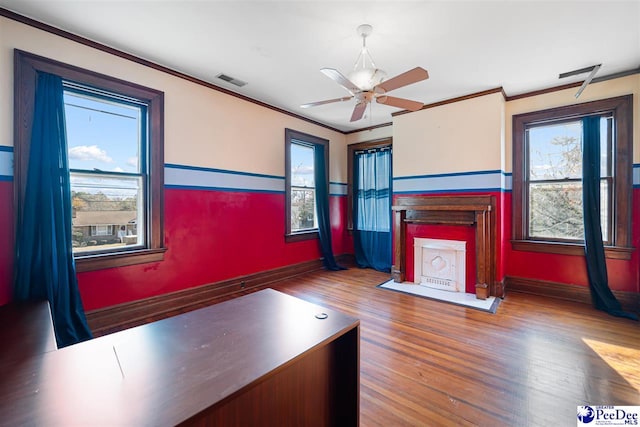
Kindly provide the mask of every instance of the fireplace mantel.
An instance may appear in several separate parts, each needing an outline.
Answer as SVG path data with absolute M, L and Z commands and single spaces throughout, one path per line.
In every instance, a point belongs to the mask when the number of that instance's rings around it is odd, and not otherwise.
M 476 297 L 480 299 L 486 299 L 489 295 L 502 296 L 502 290 L 497 288 L 495 281 L 495 235 L 495 198 L 491 195 L 480 195 L 476 196 L 405 196 L 395 198 L 392 208 L 394 212 L 394 239 L 395 257 L 392 275 L 395 282 L 404 282 L 406 277 L 406 227 L 407 223 L 428 224 L 463 225 L 475 226 L 476 262 Z

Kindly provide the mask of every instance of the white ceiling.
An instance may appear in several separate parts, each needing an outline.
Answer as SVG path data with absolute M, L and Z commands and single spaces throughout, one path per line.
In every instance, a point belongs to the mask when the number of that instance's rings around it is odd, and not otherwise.
M 363 119 L 353 123 L 349 121 L 355 101 L 319 106 L 312 109 L 300 109 L 300 104 L 345 96 L 345 90 L 319 72 L 322 67 L 336 68 L 346 75 L 352 68 L 362 44 L 355 27 L 364 22 L 373 25 L 373 33 L 366 41 L 376 65 L 391 77 L 417 66 L 429 70 L 430 79 L 393 91 L 392 95 L 416 100 L 427 104 L 499 87 L 510 96 L 584 80 L 586 74 L 559 80 L 557 74 L 601 63 L 597 77 L 640 68 L 640 0 L 622 1 L 368 1 L 264 1 L 76 0 L 0 0 L 2 7 L 280 108 L 345 131 L 391 122 L 391 113 L 399 109 L 374 103 Z M 249 83 L 240 89 L 214 77 L 221 72 Z

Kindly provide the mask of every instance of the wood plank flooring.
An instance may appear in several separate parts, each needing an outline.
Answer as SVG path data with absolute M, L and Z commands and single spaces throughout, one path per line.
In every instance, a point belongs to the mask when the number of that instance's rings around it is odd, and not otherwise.
M 495 314 L 488 313 L 382 289 L 375 286 L 388 280 L 390 275 L 370 270 L 352 268 L 338 272 L 318 272 L 272 284 L 272 288 L 314 303 L 349 314 L 361 320 L 361 410 L 360 421 L 362 426 L 575 426 L 577 405 L 640 405 L 640 326 L 638 322 L 612 317 L 587 305 L 509 292 Z

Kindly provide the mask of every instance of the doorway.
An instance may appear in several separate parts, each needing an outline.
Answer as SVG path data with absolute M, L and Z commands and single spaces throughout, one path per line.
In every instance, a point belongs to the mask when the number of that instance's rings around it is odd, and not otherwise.
M 392 144 L 390 138 L 383 140 L 351 145 L 349 147 L 349 177 L 351 182 L 348 207 L 350 215 L 349 224 L 353 233 L 355 258 L 358 266 L 364 268 L 373 268 L 380 271 L 390 272 L 392 263 L 392 216 L 391 212 L 392 198 Z

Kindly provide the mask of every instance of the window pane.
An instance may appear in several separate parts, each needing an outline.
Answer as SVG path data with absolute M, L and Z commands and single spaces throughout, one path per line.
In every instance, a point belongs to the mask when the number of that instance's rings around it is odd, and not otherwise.
M 293 142 L 290 145 L 291 172 L 291 231 L 293 232 L 317 228 L 316 213 L 315 190 L 314 147 Z
M 601 165 L 601 171 L 600 173 L 601 177 L 613 176 L 612 168 L 613 166 L 610 157 L 610 153 L 612 153 L 612 135 L 610 135 L 611 126 L 613 125 L 613 118 L 609 116 L 610 117 L 602 117 L 600 121 L 600 143 Z
M 582 175 L 582 152 L 581 148 L 582 126 L 580 121 L 574 121 L 565 123 L 533 127 L 528 129 L 529 164 L 529 180 L 565 179 L 563 178 L 580 179 Z
M 529 169 L 529 203 L 529 236 L 537 239 L 584 240 L 581 183 L 573 180 L 582 180 L 582 120 L 574 121 L 530 127 L 527 131 L 530 164 Z M 612 165 L 610 159 L 612 144 L 610 133 L 611 117 L 602 117 L 600 122 L 601 148 L 600 174 L 604 178 L 611 177 Z M 601 189 L 601 217 L 603 240 L 609 242 L 609 212 L 610 184 L 603 178 Z M 548 180 L 544 183 L 538 181 Z
M 137 173 L 141 171 L 139 157 L 139 152 L 141 132 L 141 108 L 122 103 L 113 102 L 96 97 L 65 91 L 64 95 L 66 124 L 69 155 L 69 168 L 74 169 Z
M 315 199 L 315 190 L 302 188 L 292 188 L 291 197 L 291 228 L 292 232 L 310 229 L 317 228 Z
M 582 200 L 582 182 L 561 182 L 559 183 L 531 183 L 529 189 L 529 237 L 536 238 L 584 240 Z
M 71 173 L 72 215 L 72 241 L 74 253 L 92 251 L 106 251 L 130 245 L 143 245 L 145 241 L 145 231 L 143 211 L 142 182 L 142 177 L 123 177 L 86 173 Z
M 290 147 L 291 153 L 291 185 L 298 187 L 315 187 L 314 162 L 314 148 L 309 146 L 292 143 Z
M 610 197 L 610 186 L 607 180 L 603 179 L 601 181 L 601 222 L 602 238 L 604 242 L 609 242 L 609 222 L 608 209 Z
M 529 236 L 536 238 L 567 239 L 584 240 L 582 200 L 582 186 L 580 182 L 559 182 L 555 183 L 531 183 L 529 197 L 530 202 L 529 231 Z M 602 236 L 604 243 L 609 242 L 609 217 L 608 213 L 611 188 L 607 179 L 603 178 L 601 182 L 601 222 Z

